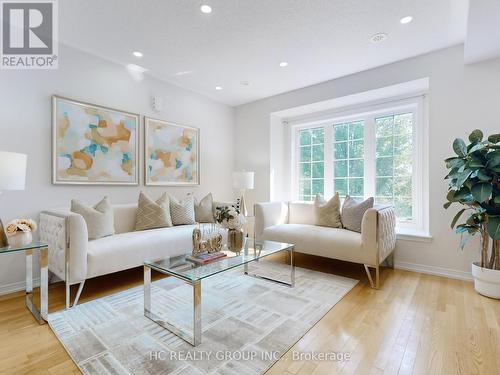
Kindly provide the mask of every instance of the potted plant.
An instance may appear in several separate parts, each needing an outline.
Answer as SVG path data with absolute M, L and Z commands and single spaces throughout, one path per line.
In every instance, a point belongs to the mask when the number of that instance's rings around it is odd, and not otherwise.
M 468 239 L 478 234 L 481 239 L 481 261 L 472 263 L 472 273 L 476 291 L 483 295 L 494 298 L 500 298 L 500 134 L 494 134 L 483 140 L 483 132 L 477 129 L 468 136 L 469 145 L 462 139 L 458 138 L 453 141 L 453 149 L 456 155 L 445 160 L 448 173 L 445 178 L 449 181 L 447 201 L 444 205 L 445 210 L 454 203 L 458 203 L 463 206 L 454 217 L 451 223 L 451 227 L 456 228 L 456 232 L 462 234 L 461 246 L 462 250 Z M 465 212 L 465 222 L 456 225 Z
M 32 232 L 35 232 L 37 230 L 37 226 L 36 222 L 30 219 L 15 219 L 7 224 L 6 229 L 6 233 L 8 237 L 9 245 L 15 247 L 21 247 L 26 246 L 32 242 Z

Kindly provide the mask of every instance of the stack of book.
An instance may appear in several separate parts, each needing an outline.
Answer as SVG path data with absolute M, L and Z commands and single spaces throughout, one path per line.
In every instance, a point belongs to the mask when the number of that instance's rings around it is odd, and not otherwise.
M 196 256 L 187 255 L 186 259 L 192 262 L 199 264 L 206 264 L 217 260 L 222 258 L 226 256 L 226 254 L 222 252 L 217 252 L 213 253 L 203 253 Z

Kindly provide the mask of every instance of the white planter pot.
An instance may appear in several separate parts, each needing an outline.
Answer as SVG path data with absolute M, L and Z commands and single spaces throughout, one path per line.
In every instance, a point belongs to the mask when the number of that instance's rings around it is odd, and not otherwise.
M 15 247 L 23 247 L 29 245 L 32 241 L 32 233 L 30 232 L 20 232 L 16 234 L 8 237 L 8 241 L 10 246 Z
M 482 295 L 486 296 L 491 298 L 500 299 L 500 270 L 494 270 L 480 267 L 480 263 L 474 262 L 472 265 L 472 273 L 474 281 L 475 290 Z

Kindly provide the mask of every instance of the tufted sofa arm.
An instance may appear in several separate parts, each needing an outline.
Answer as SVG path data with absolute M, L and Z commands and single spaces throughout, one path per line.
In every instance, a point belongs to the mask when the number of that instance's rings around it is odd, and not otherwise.
M 385 207 L 385 208 L 378 210 L 378 222 L 377 239 L 379 255 L 379 263 L 383 262 L 393 251 L 396 245 L 396 217 L 395 212 L 393 207 Z
M 68 283 L 73 284 L 78 283 L 86 279 L 87 271 L 87 255 L 88 233 L 86 223 L 81 215 L 65 210 L 51 210 L 40 213 L 40 224 L 39 228 L 41 241 L 45 242 L 49 244 L 49 270 L 60 278 Z
M 361 230 L 363 249 L 373 254 L 371 266 L 377 266 L 381 263 L 391 254 L 395 247 L 396 243 L 396 234 L 395 229 L 396 221 L 394 209 L 390 206 L 375 206 L 365 212 L 362 222 L 362 232 Z

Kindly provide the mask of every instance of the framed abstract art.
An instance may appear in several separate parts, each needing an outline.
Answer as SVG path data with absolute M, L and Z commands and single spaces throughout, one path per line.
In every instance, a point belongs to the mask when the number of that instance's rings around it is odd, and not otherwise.
M 160 120 L 145 117 L 145 185 L 151 185 L 174 186 L 191 186 L 200 184 L 199 138 L 199 129 Z
M 53 184 L 120 185 L 139 185 L 139 143 L 140 115 L 96 105 L 81 102 L 53 95 L 52 100 L 53 153 L 52 160 Z

